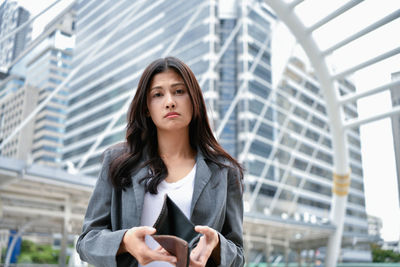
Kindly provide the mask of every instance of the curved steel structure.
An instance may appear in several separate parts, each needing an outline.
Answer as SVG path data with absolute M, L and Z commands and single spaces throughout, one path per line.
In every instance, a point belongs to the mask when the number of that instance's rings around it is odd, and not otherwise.
M 333 195 L 330 214 L 330 220 L 336 227 L 336 231 L 329 237 L 327 252 L 326 266 L 331 267 L 335 266 L 338 259 L 341 246 L 348 191 L 350 186 L 350 171 L 346 135 L 346 129 L 350 127 L 356 127 L 363 123 L 372 121 L 398 113 L 400 109 L 396 108 L 390 112 L 370 118 L 361 122 L 357 123 L 358 119 L 351 123 L 344 123 L 341 105 L 345 102 L 339 99 L 337 87 L 334 82 L 338 79 L 343 78 L 353 73 L 358 70 L 399 53 L 399 48 L 395 49 L 377 57 L 360 64 L 341 73 L 337 74 L 331 73 L 325 57 L 334 51 L 395 19 L 399 18 L 400 14 L 400 9 L 375 23 L 324 51 L 320 50 L 312 34 L 313 31 L 362 2 L 362 0 L 356 0 L 350 1 L 333 12 L 315 24 L 309 27 L 305 27 L 300 18 L 295 14 L 294 9 L 297 5 L 301 4 L 303 0 L 292 1 L 291 4 L 281 0 L 264 0 L 276 13 L 280 19 L 285 23 L 304 50 L 309 58 L 323 90 L 325 99 L 332 137 L 334 156 Z M 362 95 L 351 98 L 354 102 Z M 390 88 L 389 86 L 383 86 L 386 90 Z

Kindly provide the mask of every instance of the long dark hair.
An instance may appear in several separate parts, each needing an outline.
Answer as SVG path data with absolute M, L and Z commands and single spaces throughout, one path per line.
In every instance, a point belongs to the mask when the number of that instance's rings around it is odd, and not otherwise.
M 195 150 L 200 149 L 204 156 L 205 160 L 212 162 L 221 167 L 228 167 L 221 162 L 221 157 L 226 159 L 231 162 L 231 165 L 238 168 L 240 172 L 240 180 L 243 176 L 243 170 L 239 163 L 226 152 L 219 144 L 216 140 L 210 127 L 206 111 L 206 107 L 200 87 L 195 76 L 188 66 L 177 58 L 171 57 L 156 59 L 144 70 L 139 82 L 136 93 L 130 105 L 127 118 L 126 144 L 126 148 L 123 153 L 114 159 L 110 165 L 110 178 L 114 187 L 123 189 L 131 185 L 131 172 L 148 165 L 151 171 L 140 182 L 145 182 L 145 190 L 153 194 L 157 194 L 157 187 L 161 181 L 167 177 L 168 173 L 166 166 L 158 153 L 158 149 L 157 132 L 156 127 L 148 113 L 147 104 L 147 94 L 152 80 L 155 75 L 171 69 L 177 72 L 183 79 L 189 93 L 193 108 L 193 114 L 192 119 L 189 125 L 189 137 L 191 147 Z M 139 163 L 144 155 L 144 149 L 149 159 L 139 166 Z

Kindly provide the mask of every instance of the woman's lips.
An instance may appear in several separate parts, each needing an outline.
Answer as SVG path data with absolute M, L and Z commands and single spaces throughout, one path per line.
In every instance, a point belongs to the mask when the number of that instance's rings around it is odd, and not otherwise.
M 165 116 L 165 118 L 174 118 L 179 116 L 181 114 L 174 112 L 169 112 L 171 113 L 167 113 Z

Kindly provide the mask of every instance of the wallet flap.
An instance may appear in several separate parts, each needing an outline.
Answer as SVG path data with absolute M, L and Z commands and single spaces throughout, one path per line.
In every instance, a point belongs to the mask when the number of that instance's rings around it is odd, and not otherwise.
M 174 236 L 168 235 L 153 235 L 152 237 L 167 251 L 172 255 L 176 256 L 177 260 L 177 262 L 176 267 L 188 267 L 189 253 L 188 243 L 184 240 L 180 238 Z
M 194 230 L 194 225 L 185 215 L 173 201 L 166 194 L 165 197 L 162 209 L 153 227 L 157 230 L 157 235 L 170 235 L 178 237 L 184 240 L 189 243 L 195 238 L 201 235 Z

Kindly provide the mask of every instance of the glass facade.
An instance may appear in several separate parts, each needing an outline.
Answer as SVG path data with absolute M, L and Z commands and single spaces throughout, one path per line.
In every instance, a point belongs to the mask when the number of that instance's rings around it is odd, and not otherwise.
M 169 55 L 178 57 L 190 66 L 201 83 L 213 129 L 217 129 L 239 91 L 241 95 L 238 103 L 219 136 L 219 141 L 226 150 L 242 162 L 246 170 L 245 211 L 283 218 L 288 217 L 308 223 L 313 220 L 323 224 L 328 221 L 332 195 L 333 155 L 332 145 L 324 99 L 319 84 L 298 58 L 292 58 L 287 66 L 282 80 L 277 88 L 272 88 L 271 76 L 271 26 L 276 19 L 260 0 L 250 6 L 244 2 L 238 5 L 236 18 L 217 18 L 218 1 L 189 1 L 179 2 L 166 0 L 137 2 L 93 1 L 79 1 L 77 15 L 77 41 L 73 67 L 82 67 L 70 84 L 64 143 L 63 159 L 73 162 L 76 166 L 113 119 L 118 119 L 117 123 L 106 135 L 81 169 L 83 173 L 94 176 L 99 172 L 101 153 L 107 147 L 124 139 L 126 120 L 126 111 L 121 112 L 121 107 L 131 100 L 144 67 L 157 58 L 161 57 L 196 11 L 200 8 L 200 13 L 174 47 Z M 345 236 L 356 235 L 361 238 L 366 237 L 368 228 L 365 210 L 359 131 L 353 129 L 348 135 L 350 161 L 352 170 L 345 225 Z M 220 50 L 240 20 L 240 30 L 229 45 L 214 70 L 210 68 Z M 124 10 L 136 7 L 138 11 L 124 22 L 127 26 L 113 34 L 116 23 L 125 19 L 121 14 Z M 338 86 L 340 91 L 344 93 L 355 91 L 354 85 L 347 81 L 341 81 Z M 111 39 L 93 57 L 87 58 L 108 34 L 112 34 Z M 347 118 L 355 117 L 358 111 L 354 105 L 347 105 L 344 109 Z
M 0 71 L 7 73 L 8 69 L 10 65 L 21 53 L 27 45 L 27 44 L 31 39 L 31 35 L 32 27 L 27 27 L 14 35 L 4 40 L 0 44 Z M 30 14 L 25 8 L 19 7 L 17 1 L 4 1 L 0 6 L 0 38 L 2 39 L 5 35 L 14 30 L 29 20 Z
M 219 105 L 219 113 L 222 119 L 228 110 L 237 92 L 237 83 L 236 79 L 237 75 L 237 39 L 235 38 L 231 43 L 222 57 L 219 66 L 219 88 L 218 86 L 219 97 L 218 101 Z M 237 146 L 238 126 L 237 109 L 235 108 L 227 122 L 219 138 L 220 144 L 232 155 L 237 156 Z M 219 34 L 222 44 L 226 42 L 230 34 L 236 25 L 236 19 L 220 19 L 220 30 Z
M 62 82 L 71 70 L 72 58 L 72 48 L 60 48 L 56 40 L 60 38 L 71 38 L 69 35 L 58 29 L 52 33 L 28 55 L 29 59 L 26 68 L 27 74 L 26 79 L 26 83 L 39 89 L 39 94 L 38 105 L 42 103 Z M 63 142 L 62 137 L 65 131 L 65 123 L 68 100 L 68 89 L 66 86 L 56 94 L 36 116 L 33 137 L 32 156 L 34 162 L 47 165 L 60 167 L 61 163 Z
M 173 48 L 170 55 L 178 57 L 190 66 L 199 80 L 209 67 L 208 55 L 213 52 L 210 44 L 215 38 L 210 36 L 215 33 L 216 22 L 209 19 L 214 11 L 216 3 L 212 1 L 203 5 L 203 1 L 186 1 L 181 3 L 174 1 L 156 1 L 132 5 L 126 2 L 98 1 L 93 1 L 89 3 L 83 1 L 78 5 L 76 46 L 73 67 L 82 67 L 72 81 L 69 98 L 63 159 L 72 161 L 76 166 L 84 154 L 94 143 L 98 134 L 103 131 L 125 103 L 131 100 L 143 69 L 152 61 L 162 56 L 164 52 L 174 40 L 180 30 L 200 7 L 201 10 L 197 17 Z M 99 162 L 95 161 L 104 149 L 111 144 L 122 140 L 126 122 L 126 110 L 119 118 L 115 126 L 104 139 L 81 170 L 85 173 L 96 173 L 99 169 Z M 115 22 L 121 20 L 119 14 L 128 8 L 136 7 L 140 10 L 126 22 L 127 26 L 116 32 L 91 60 L 87 60 L 88 55 L 115 26 Z M 202 87 L 204 93 L 208 90 L 209 82 Z

